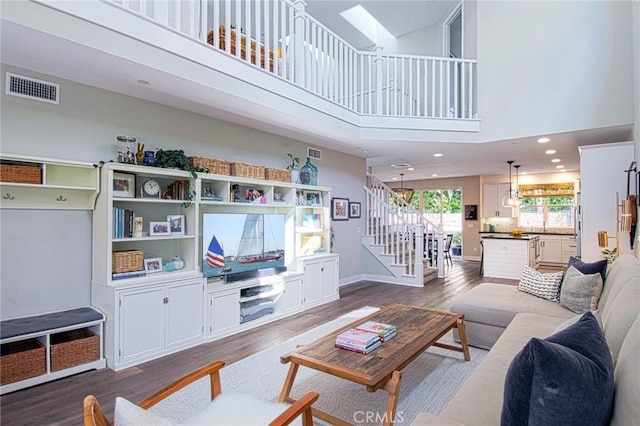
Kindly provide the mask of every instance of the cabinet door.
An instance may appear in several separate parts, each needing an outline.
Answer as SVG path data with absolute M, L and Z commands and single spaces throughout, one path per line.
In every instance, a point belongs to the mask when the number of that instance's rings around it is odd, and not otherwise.
M 546 263 L 562 263 L 562 253 L 561 236 L 542 236 L 541 239 L 541 257 L 540 261 Z
M 232 290 L 224 292 L 210 294 L 209 298 L 210 308 L 210 335 L 217 335 L 237 327 L 240 323 L 240 311 L 239 298 L 240 300 L 239 290 Z
M 202 280 L 198 279 L 171 284 L 167 286 L 167 313 L 166 317 L 167 343 L 167 348 L 169 348 L 202 339 L 204 335 L 204 288 Z
M 505 183 L 496 185 L 497 191 L 496 197 L 497 197 L 496 207 L 499 217 L 507 217 L 509 218 L 513 216 L 514 209 L 510 207 L 503 207 L 502 202 L 505 193 L 509 190 L 510 186 L 508 183 L 504 184 Z
M 497 185 L 489 184 L 485 184 L 483 188 L 483 209 L 482 213 L 483 217 L 494 217 L 498 215 L 497 208 L 498 203 L 497 190 Z
M 577 256 L 577 243 L 576 236 L 563 236 L 562 239 L 562 260 L 561 258 L 562 263 L 568 263 L 570 256 Z
M 321 299 L 321 286 L 322 262 L 317 261 L 315 262 L 305 262 L 304 265 L 303 298 L 303 303 L 306 305 L 310 305 L 318 303 Z
M 302 279 L 298 278 L 291 278 L 285 280 L 284 286 L 284 291 L 282 297 L 282 308 L 284 312 L 292 311 L 300 308 L 302 304 Z
M 156 286 L 141 290 L 121 292 L 119 296 L 119 341 L 118 362 L 122 363 L 152 355 L 163 350 L 164 346 L 165 291 L 165 286 Z
M 321 300 L 335 299 L 338 293 L 338 259 L 332 259 L 330 260 L 326 260 L 321 263 Z

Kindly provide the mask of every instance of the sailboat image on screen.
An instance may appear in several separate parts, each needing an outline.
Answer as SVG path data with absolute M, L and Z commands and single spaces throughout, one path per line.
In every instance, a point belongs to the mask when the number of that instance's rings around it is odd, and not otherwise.
M 255 263 L 272 261 L 280 259 L 283 255 L 276 250 L 265 252 L 264 235 L 264 215 L 258 214 L 248 214 L 244 224 L 243 234 L 238 249 L 237 262 L 243 264 Z
M 222 267 L 221 272 L 227 272 L 231 271 L 231 267 L 226 267 L 225 264 L 224 251 L 222 247 L 218 241 L 215 235 L 213 235 L 208 247 L 206 255 L 206 264 L 213 268 Z
M 271 270 L 275 268 L 284 267 L 285 255 L 285 221 L 286 215 L 277 214 L 203 213 L 202 234 L 203 253 L 202 272 L 205 277 L 226 277 L 231 275 L 240 276 L 247 272 L 259 270 Z

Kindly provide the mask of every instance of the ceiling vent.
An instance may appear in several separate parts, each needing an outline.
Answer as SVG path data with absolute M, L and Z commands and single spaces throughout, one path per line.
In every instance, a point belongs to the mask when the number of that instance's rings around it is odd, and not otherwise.
M 60 86 L 57 84 L 7 72 L 6 77 L 6 94 L 54 104 L 59 104 L 59 92 Z
M 391 164 L 390 166 L 396 168 L 406 168 L 411 167 L 411 165 L 407 163 L 399 163 L 395 164 Z
M 312 158 L 318 160 L 322 160 L 322 154 L 321 150 L 309 147 L 307 149 L 307 157 Z

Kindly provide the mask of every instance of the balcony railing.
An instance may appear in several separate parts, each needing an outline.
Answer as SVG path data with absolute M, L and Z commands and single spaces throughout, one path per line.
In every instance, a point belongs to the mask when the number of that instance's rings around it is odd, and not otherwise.
M 477 64 L 475 60 L 409 55 L 384 54 L 382 48 L 372 51 L 359 51 L 306 13 L 304 0 L 276 0 L 272 1 L 252 0 L 102 0 L 107 3 L 123 8 L 195 39 L 209 44 L 254 66 L 305 89 L 327 100 L 360 114 L 399 117 L 473 119 L 478 117 L 475 85 Z

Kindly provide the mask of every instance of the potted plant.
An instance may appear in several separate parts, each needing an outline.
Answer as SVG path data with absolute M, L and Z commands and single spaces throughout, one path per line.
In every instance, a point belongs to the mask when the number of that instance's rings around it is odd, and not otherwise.
M 299 170 L 300 158 L 295 156 L 291 153 L 287 153 L 287 157 L 288 156 L 290 161 L 289 165 L 287 165 L 286 169 L 290 171 L 291 171 L 291 182 L 293 183 L 297 183 L 299 178 Z

